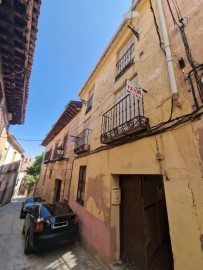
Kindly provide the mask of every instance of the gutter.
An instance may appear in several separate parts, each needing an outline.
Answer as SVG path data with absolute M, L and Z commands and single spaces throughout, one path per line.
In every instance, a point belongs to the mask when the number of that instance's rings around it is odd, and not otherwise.
M 167 66 L 169 78 L 171 89 L 172 97 L 174 101 L 178 101 L 178 93 L 176 80 L 174 71 L 173 62 L 171 51 L 168 34 L 167 29 L 166 22 L 163 10 L 162 1 L 163 0 L 157 0 L 158 11 L 159 13 L 161 26 L 163 37 L 164 42 L 164 46 L 166 57 Z

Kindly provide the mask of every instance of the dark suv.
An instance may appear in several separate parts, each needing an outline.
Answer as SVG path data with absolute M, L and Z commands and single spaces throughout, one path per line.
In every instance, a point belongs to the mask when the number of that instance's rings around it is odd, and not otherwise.
M 42 198 L 38 196 L 35 196 L 31 197 L 27 197 L 23 203 L 22 201 L 22 205 L 20 213 L 20 217 L 21 219 L 25 218 L 25 217 L 31 208 L 32 209 L 34 207 L 35 203 L 39 202 L 43 202 Z
M 46 249 L 54 247 L 72 242 L 77 239 L 78 229 L 78 217 L 71 209 L 67 204 L 61 208 L 56 204 L 39 203 L 35 205 L 33 209 L 29 212 L 25 219 L 22 233 L 25 235 L 25 242 L 24 253 L 29 254 L 32 250 L 34 251 Z

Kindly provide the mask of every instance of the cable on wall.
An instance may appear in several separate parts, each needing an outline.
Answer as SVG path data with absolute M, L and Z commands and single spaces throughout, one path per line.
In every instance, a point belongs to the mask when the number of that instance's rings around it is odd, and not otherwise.
M 150 5 L 150 9 L 153 15 L 155 26 L 159 41 L 159 43 L 160 47 L 164 54 L 165 55 L 166 55 L 165 51 L 163 47 L 164 44 L 163 43 L 161 40 L 160 31 L 159 33 L 160 29 L 159 31 L 159 26 L 158 26 L 154 10 L 152 4 L 151 0 L 149 0 Z

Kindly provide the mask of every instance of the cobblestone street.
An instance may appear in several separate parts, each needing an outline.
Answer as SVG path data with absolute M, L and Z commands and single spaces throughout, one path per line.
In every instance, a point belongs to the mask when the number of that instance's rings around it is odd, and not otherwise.
M 81 247 L 79 243 L 77 243 L 52 250 L 44 252 L 39 252 L 33 253 L 28 256 L 24 255 L 24 237 L 22 234 L 22 228 L 24 220 L 19 219 L 19 214 L 21 205 L 22 197 L 17 197 L 12 200 L 12 202 L 0 208 L 0 269 L 5 270 L 28 270 L 35 269 L 39 270 L 44 269 L 83 270 L 101 270 L 106 269 L 99 265 L 84 248 Z

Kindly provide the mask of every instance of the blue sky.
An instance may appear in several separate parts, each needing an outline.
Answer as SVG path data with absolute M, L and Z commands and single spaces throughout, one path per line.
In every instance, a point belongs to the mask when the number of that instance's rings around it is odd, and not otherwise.
M 58 117 L 64 109 L 65 105 L 71 100 L 79 100 L 77 95 L 92 71 L 104 50 L 122 21 L 123 15 L 127 12 L 131 5 L 131 0 L 43 0 L 38 27 L 38 32 L 29 90 L 29 94 L 24 125 L 19 125 L 11 126 L 10 130 L 15 136 L 25 151 L 25 154 L 37 155 L 44 151 L 44 147 L 40 146 L 41 141 L 25 141 L 19 139 L 38 140 L 43 140 Z

